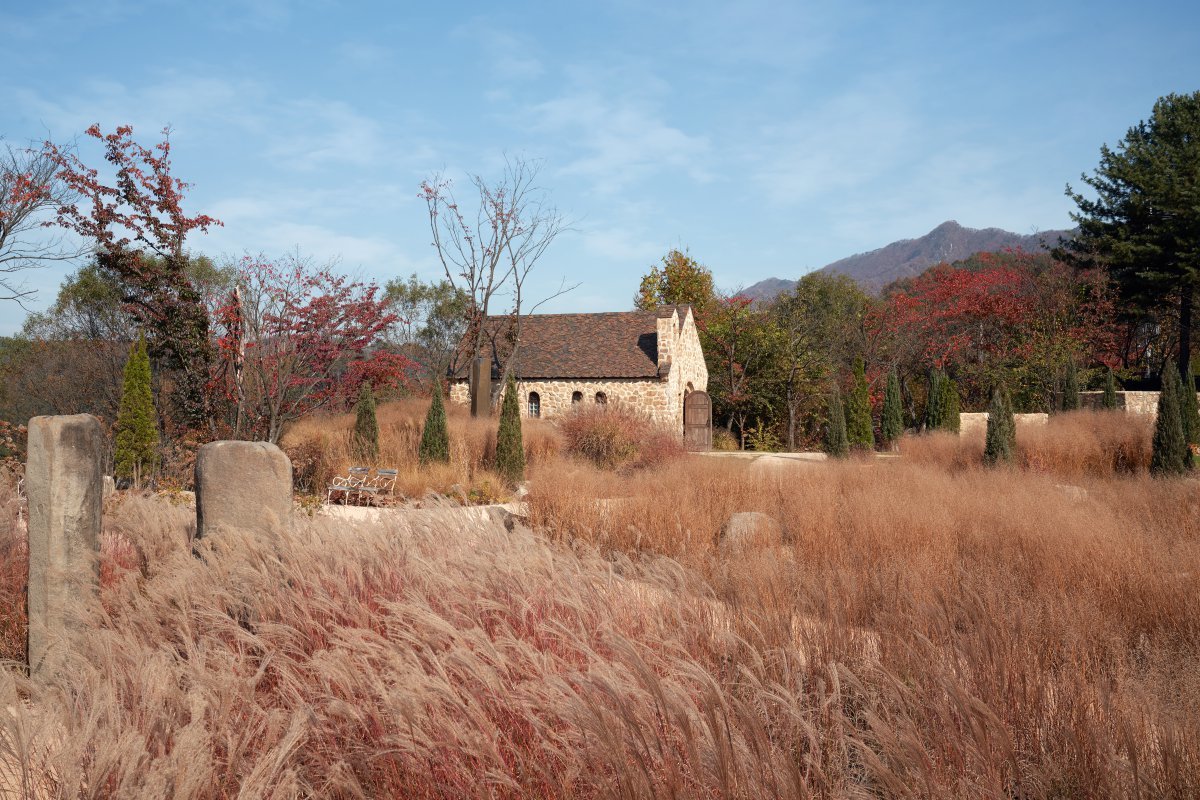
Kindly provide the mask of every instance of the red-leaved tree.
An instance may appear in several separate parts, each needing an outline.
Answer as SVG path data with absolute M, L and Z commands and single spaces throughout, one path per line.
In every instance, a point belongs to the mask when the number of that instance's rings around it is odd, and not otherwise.
M 98 170 L 83 163 L 76 154 L 46 141 L 42 152 L 58 166 L 57 179 L 78 198 L 57 208 L 56 223 L 94 243 L 98 265 L 118 280 L 124 304 L 146 333 L 152 356 L 178 373 L 174 398 L 185 424 L 196 428 L 209 420 L 206 386 L 209 380 L 212 358 L 208 315 L 201 296 L 187 273 L 186 236 L 194 230 L 206 231 L 222 222 L 206 215 L 188 216 L 181 207 L 189 184 L 171 175 L 169 128 L 163 130 L 163 140 L 149 149 L 134 141 L 132 126 L 119 126 L 113 133 L 104 134 L 97 123 L 86 130 L 86 135 L 103 142 L 105 157 L 116 173 L 111 186 L 102 179 Z
M 220 362 L 212 387 L 233 411 L 235 435 L 261 437 L 276 443 L 288 422 L 323 408 L 344 409 L 355 399 L 364 380 L 381 390 L 406 384 L 419 365 L 381 345 L 384 333 L 398 318 L 376 285 L 353 281 L 295 255 L 276 260 L 245 257 L 238 266 L 238 290 L 215 315 L 221 330 L 216 340 Z

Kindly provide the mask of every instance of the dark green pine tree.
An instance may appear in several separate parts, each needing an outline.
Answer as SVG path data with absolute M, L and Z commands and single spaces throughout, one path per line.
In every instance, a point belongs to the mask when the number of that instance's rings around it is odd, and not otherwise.
M 1080 386 L 1078 373 L 1074 359 L 1068 359 L 1063 386 L 1063 393 L 1061 406 L 1063 411 L 1071 411 L 1080 409 Z
M 856 358 L 854 366 L 853 386 L 846 400 L 846 411 L 845 416 L 848 441 L 852 448 L 868 450 L 874 448 L 874 436 L 870 405 L 869 390 L 865 376 L 865 366 L 862 358 Z
M 519 405 L 519 400 L 514 379 L 510 373 L 506 383 L 504 397 L 501 408 L 496 449 L 496 470 L 509 484 L 514 485 L 521 482 L 524 478 L 525 463 Z
M 1186 471 L 1190 455 L 1184 437 L 1179 404 L 1180 382 L 1178 372 L 1173 364 L 1168 363 L 1163 370 L 1162 383 L 1157 410 L 1157 417 L 1152 445 L 1151 473 L 1158 476 L 1178 475 Z
M 825 447 L 826 453 L 835 458 L 845 457 L 849 452 L 849 443 L 845 415 L 840 391 L 835 385 L 829 397 L 828 404 L 828 426 L 826 434 Z
M 144 335 L 132 347 L 124 369 L 122 394 L 115 429 L 114 456 L 114 475 L 117 479 L 130 481 L 138 486 L 152 475 L 157 465 L 157 452 L 159 437 L 151 384 L 151 370 Z
M 956 381 L 946 378 L 942 383 L 939 398 L 941 422 L 940 429 L 959 434 L 961 425 L 959 396 Z
M 448 430 L 445 409 L 442 397 L 441 381 L 435 379 L 430 407 L 425 422 L 419 447 L 419 460 L 422 465 L 438 462 L 447 464 L 450 459 Z
M 991 401 L 989 405 L 984 456 L 984 462 L 989 466 L 1005 463 L 1011 463 L 1015 454 L 1015 422 L 1011 407 L 1004 392 L 997 386 L 993 389 Z
M 931 371 L 929 382 L 924 423 L 924 431 L 929 432 L 941 429 L 943 422 L 943 385 L 947 379 L 941 369 Z
M 351 437 L 352 450 L 356 458 L 372 463 L 378 458 L 379 448 L 379 429 L 376 414 L 376 405 L 372 389 L 368 380 L 363 382 L 355 408 L 356 417 Z
M 904 433 L 903 413 L 900 387 L 897 372 L 893 369 L 889 374 L 884 400 L 881 423 L 881 433 L 883 441 L 890 445 L 894 445 Z
M 1118 408 L 1117 387 L 1113 371 L 1110 366 L 1106 372 L 1105 383 L 1102 398 L 1102 407 L 1107 410 L 1115 410 Z
M 1200 444 L 1200 408 L 1195 387 L 1195 380 L 1189 363 L 1188 368 L 1181 377 L 1180 392 L 1180 413 L 1184 439 L 1187 444 Z M 1191 458 L 1187 459 L 1189 467 L 1191 463 Z

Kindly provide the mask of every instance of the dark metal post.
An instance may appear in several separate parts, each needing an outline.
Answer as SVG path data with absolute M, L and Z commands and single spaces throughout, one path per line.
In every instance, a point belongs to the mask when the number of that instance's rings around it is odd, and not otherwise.
M 490 365 L 487 359 L 481 356 L 473 360 L 470 379 L 471 407 L 471 413 L 473 417 L 490 417 L 491 403 L 491 372 Z

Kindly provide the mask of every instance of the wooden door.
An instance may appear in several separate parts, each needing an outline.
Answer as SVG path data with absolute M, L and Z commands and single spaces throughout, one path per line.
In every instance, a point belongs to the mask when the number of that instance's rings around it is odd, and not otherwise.
M 712 439 L 711 414 L 711 401 L 709 395 L 702 391 L 694 391 L 687 394 L 684 400 L 684 440 L 688 449 L 705 451 L 711 449 Z

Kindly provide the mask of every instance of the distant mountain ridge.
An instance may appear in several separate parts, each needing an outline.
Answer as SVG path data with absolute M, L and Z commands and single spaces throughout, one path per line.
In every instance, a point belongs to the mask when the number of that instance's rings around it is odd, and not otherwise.
M 995 252 L 1007 249 L 1018 249 L 1035 252 L 1055 247 L 1059 238 L 1074 233 L 1068 230 L 1052 230 L 1030 235 L 1017 234 L 997 228 L 975 229 L 964 227 L 952 220 L 941 224 L 922 237 L 897 241 L 878 249 L 844 258 L 822 267 L 819 272 L 844 274 L 852 278 L 866 291 L 875 294 L 894 280 L 918 275 L 934 263 L 959 261 L 979 252 Z M 744 289 L 741 294 L 756 300 L 768 300 L 794 287 L 797 281 L 777 278 L 768 278 Z

